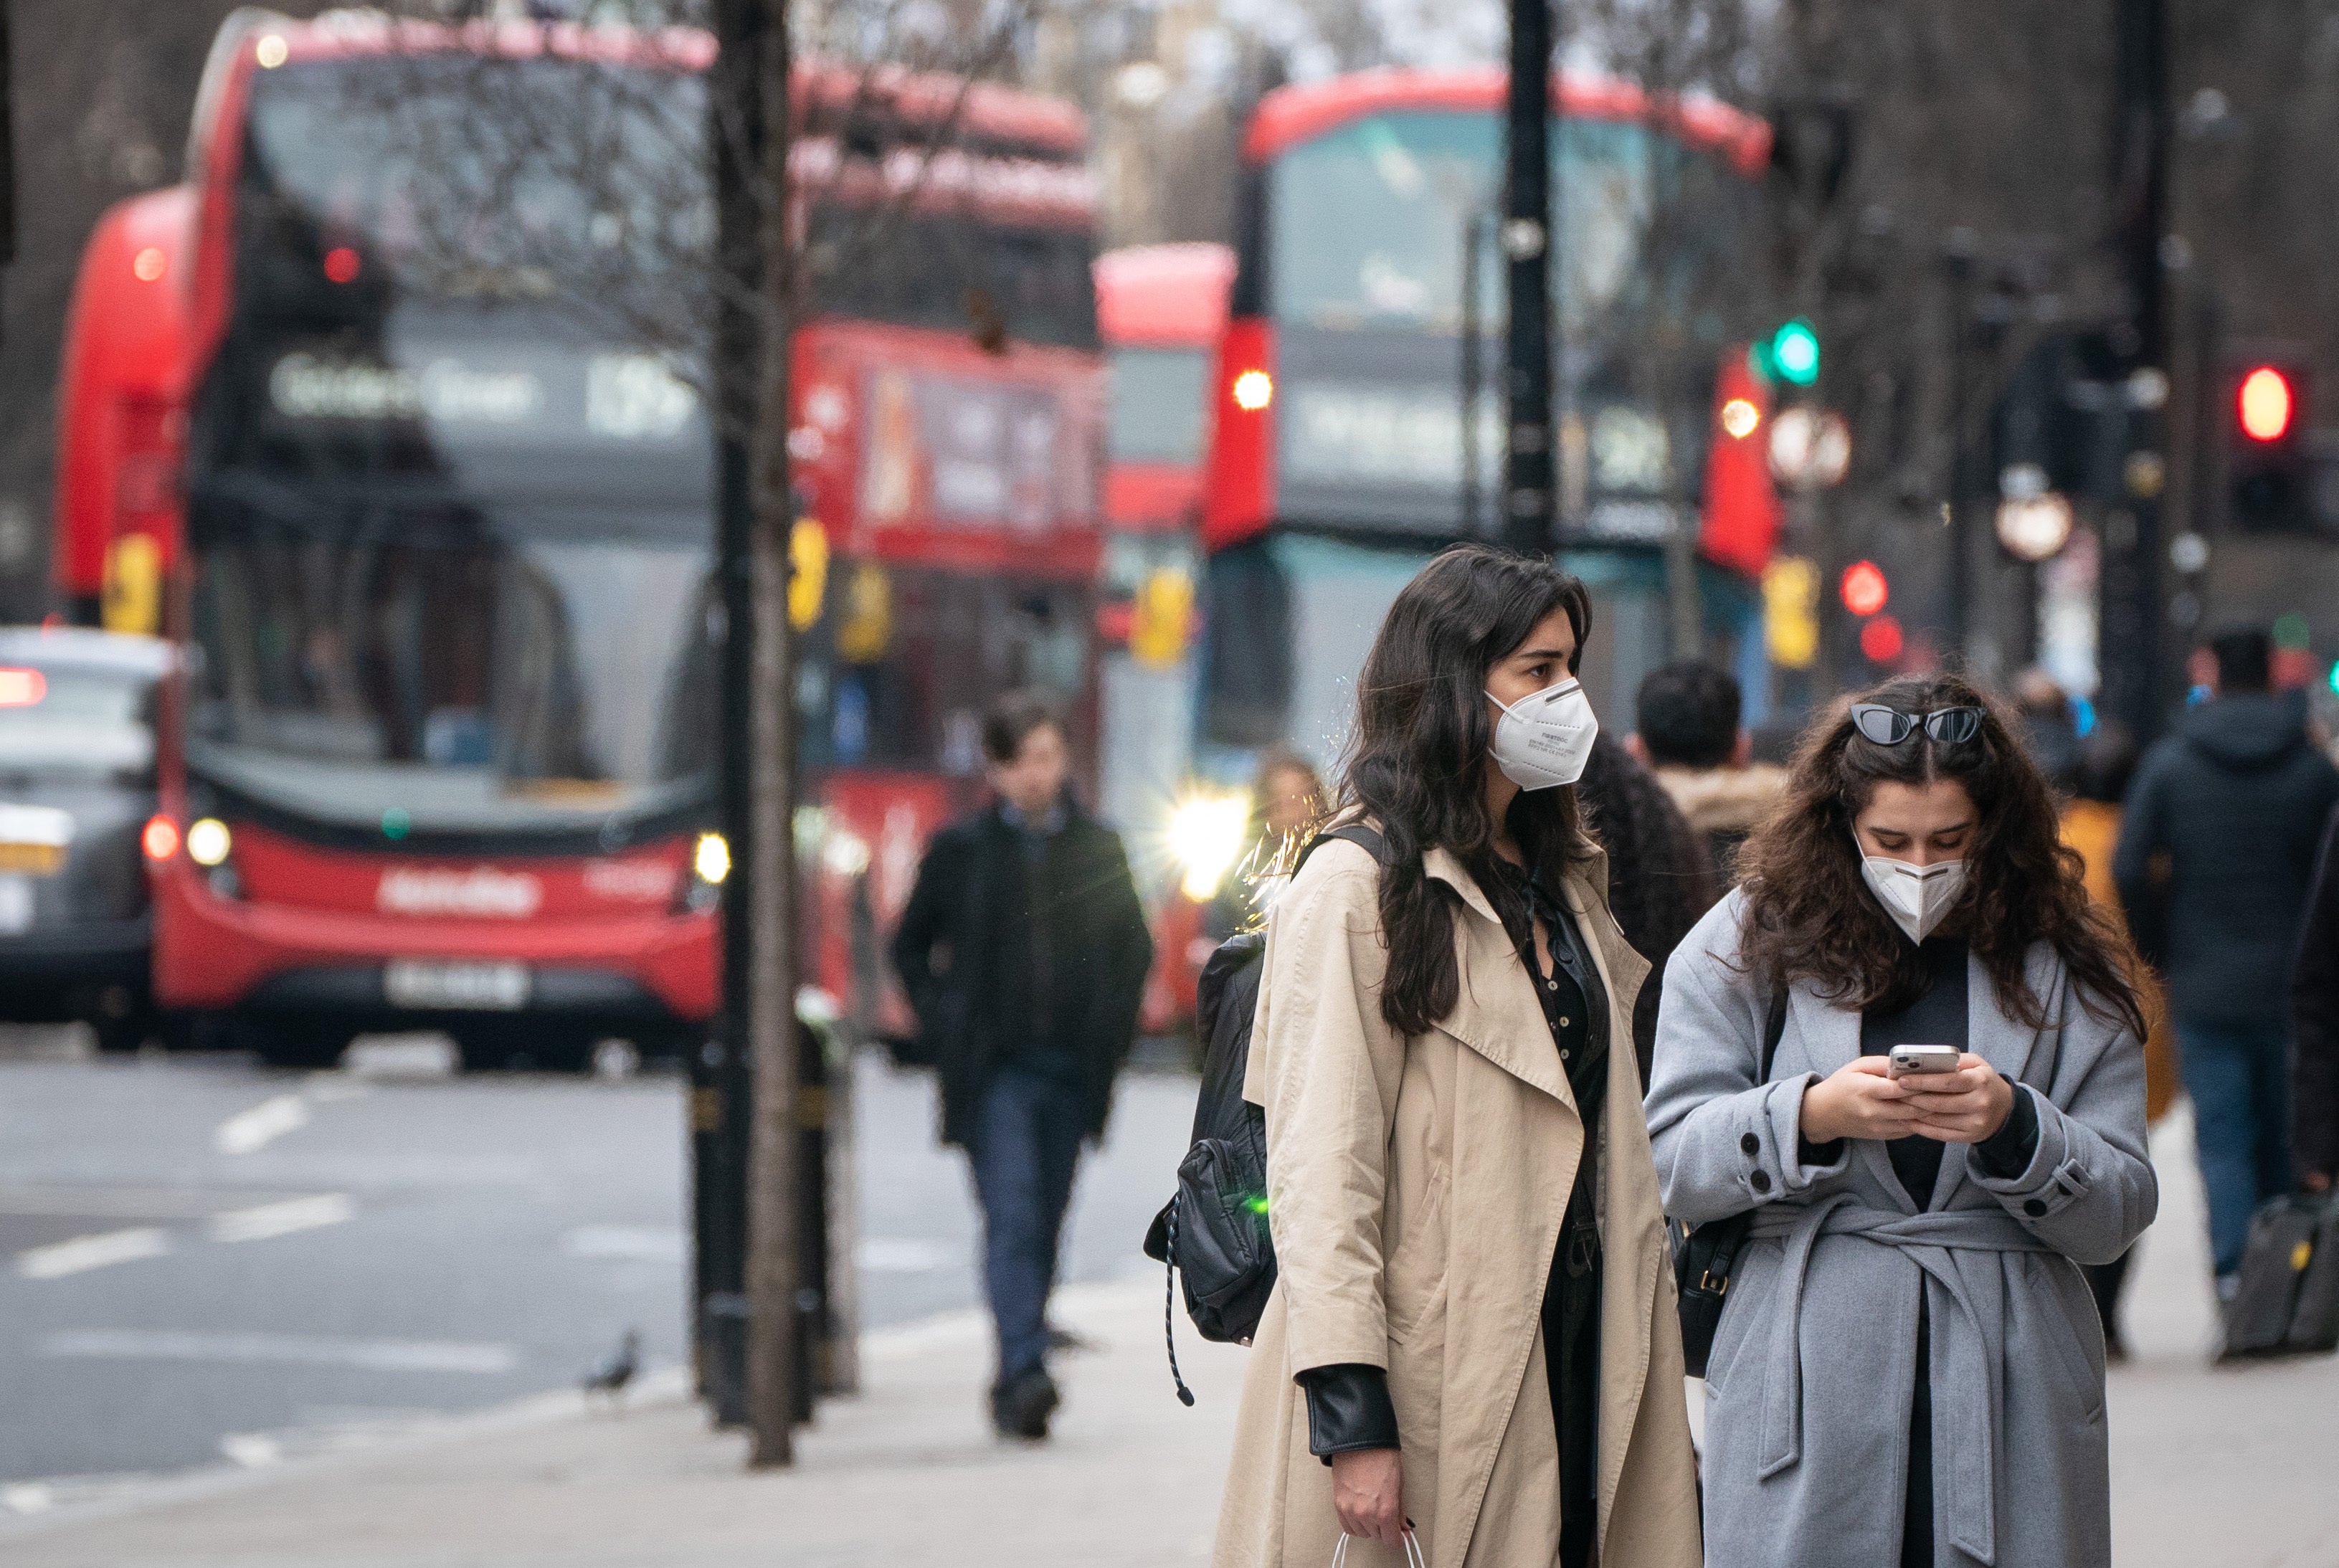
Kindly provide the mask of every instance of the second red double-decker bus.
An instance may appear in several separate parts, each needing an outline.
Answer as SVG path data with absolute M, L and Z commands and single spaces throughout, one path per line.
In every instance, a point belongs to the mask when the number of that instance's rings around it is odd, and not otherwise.
M 702 1032 L 718 998 L 714 886 L 728 867 L 714 823 L 719 596 L 712 576 L 713 434 L 696 388 L 703 358 L 628 309 L 704 291 L 706 37 L 532 24 L 429 27 L 350 12 L 303 23 L 242 11 L 220 34 L 198 101 L 187 185 L 130 202 L 102 222 L 84 260 L 67 349 L 60 459 L 59 586 L 118 625 L 153 616 L 185 646 L 186 676 L 163 705 L 161 810 L 148 828 L 156 1001 L 188 1029 L 288 1063 L 329 1061 L 359 1030 L 445 1028 L 469 1063 L 578 1064 L 605 1035 L 666 1049 Z M 1089 271 L 1092 212 L 1077 112 L 1019 94 L 906 75 L 810 69 L 799 80 L 798 211 L 817 299 L 794 343 L 801 677 L 816 899 L 888 918 L 930 827 L 979 769 L 976 711 L 1003 684 L 1054 686 L 1090 726 L 1100 383 Z M 566 123 L 595 104 L 609 158 L 577 159 Z M 854 981 L 842 917 L 821 972 L 840 993 Z
M 1502 264 L 1499 202 L 1502 74 L 1388 70 L 1278 89 L 1263 98 L 1248 130 L 1237 223 L 1239 269 L 1213 390 L 1216 415 L 1203 526 L 1207 567 L 1201 764 L 1218 778 L 1241 780 L 1258 748 L 1280 741 L 1321 764 L 1335 761 L 1354 696 L 1349 685 L 1389 602 L 1430 551 L 1457 538 L 1500 537 Z M 1562 346 L 1564 563 L 1587 580 L 1596 605 L 1585 676 L 1604 719 L 1629 728 L 1632 692 L 1670 640 L 1663 542 L 1696 512 L 1700 470 L 1716 419 L 1716 374 L 1742 348 L 1758 297 L 1747 280 L 1755 176 L 1768 160 L 1768 125 L 1714 102 L 1663 101 L 1621 83 L 1572 76 L 1553 81 L 1555 216 L 1553 313 Z M 1759 656 L 1752 582 L 1707 563 L 1696 574 L 1709 640 Z M 1205 859 L 1230 865 L 1237 846 L 1211 845 Z

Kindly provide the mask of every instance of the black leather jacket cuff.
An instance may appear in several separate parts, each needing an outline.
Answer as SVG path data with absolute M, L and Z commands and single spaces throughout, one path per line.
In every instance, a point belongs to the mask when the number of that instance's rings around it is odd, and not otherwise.
M 2021 1175 L 2037 1155 L 2040 1134 L 2037 1108 L 2030 1094 L 2018 1084 L 2013 1087 L 2014 1101 L 2009 1115 L 1999 1130 L 1975 1146 L 1974 1153 L 1986 1176 L 2007 1181 Z
M 1365 1364 L 1340 1364 L 1308 1369 L 1295 1377 L 1307 1395 L 1309 1426 L 1309 1452 L 1328 1464 L 1333 1454 L 1372 1449 L 1394 1449 L 1400 1446 L 1396 1418 L 1383 1369 Z

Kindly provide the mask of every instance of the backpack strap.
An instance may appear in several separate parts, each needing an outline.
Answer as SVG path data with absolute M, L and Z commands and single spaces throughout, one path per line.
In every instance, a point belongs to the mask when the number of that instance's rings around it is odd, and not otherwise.
M 1387 863 L 1387 853 L 1386 840 L 1378 830 L 1362 823 L 1352 823 L 1313 836 L 1303 848 L 1292 872 L 1294 876 L 1317 848 L 1329 840 L 1337 839 L 1354 843 L 1365 849 L 1378 863 Z

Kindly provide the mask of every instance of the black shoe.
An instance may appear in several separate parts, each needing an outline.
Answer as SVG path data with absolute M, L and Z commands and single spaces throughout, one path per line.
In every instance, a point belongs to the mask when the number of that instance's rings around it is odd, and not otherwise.
M 1078 1354 L 1096 1349 L 1096 1343 L 1070 1330 L 1051 1324 L 1046 1330 L 1047 1349 L 1051 1353 L 1063 1354 Z
M 1033 1366 L 993 1388 L 991 1396 L 993 1423 L 1001 1435 L 1038 1442 L 1047 1437 L 1049 1419 L 1061 1403 L 1060 1392 L 1043 1366 Z

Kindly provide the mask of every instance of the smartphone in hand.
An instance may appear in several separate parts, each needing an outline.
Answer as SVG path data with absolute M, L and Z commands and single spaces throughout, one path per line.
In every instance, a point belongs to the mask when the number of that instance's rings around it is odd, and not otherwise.
M 1895 1080 L 1912 1075 L 1952 1072 L 1958 1070 L 1962 1053 L 1956 1048 L 1949 1045 L 1911 1044 L 1893 1047 L 1889 1055 L 1889 1075 Z

